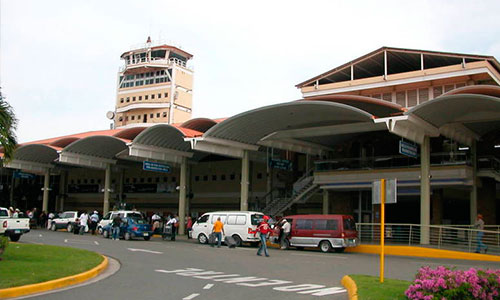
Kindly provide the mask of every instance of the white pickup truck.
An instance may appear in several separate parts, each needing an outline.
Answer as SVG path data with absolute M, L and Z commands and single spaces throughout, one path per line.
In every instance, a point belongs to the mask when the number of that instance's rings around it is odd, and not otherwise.
M 10 211 L 6 208 L 0 207 L 0 235 L 4 235 L 9 237 L 11 241 L 16 242 L 20 239 L 21 235 L 30 231 L 29 218 L 13 218 L 10 213 Z

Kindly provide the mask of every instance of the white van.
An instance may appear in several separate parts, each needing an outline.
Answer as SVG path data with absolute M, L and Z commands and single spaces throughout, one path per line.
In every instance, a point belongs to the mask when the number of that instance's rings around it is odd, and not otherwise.
M 142 218 L 140 219 L 144 218 L 144 216 L 141 212 L 137 211 L 131 211 L 121 210 L 119 211 L 111 211 L 106 214 L 100 221 L 97 226 L 98 233 L 102 235 L 103 229 L 104 227 L 112 222 L 114 218 L 118 215 L 122 218 L 131 217 Z
M 204 244 L 208 243 L 208 237 L 212 231 L 213 225 L 219 216 L 224 225 L 225 236 L 232 236 L 236 242 L 236 246 L 240 246 L 243 242 L 256 243 L 260 242 L 258 236 L 254 236 L 257 227 L 264 215 L 260 212 L 246 211 L 220 211 L 216 212 L 212 212 L 202 215 L 193 225 L 190 234 L 193 239 L 198 239 L 199 243 Z

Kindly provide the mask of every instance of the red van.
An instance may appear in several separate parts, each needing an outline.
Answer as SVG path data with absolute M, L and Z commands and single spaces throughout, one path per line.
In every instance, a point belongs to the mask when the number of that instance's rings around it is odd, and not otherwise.
M 284 239 L 281 244 L 282 248 L 287 249 L 290 247 L 295 247 L 300 249 L 306 247 L 319 247 L 322 252 L 330 252 L 332 249 L 339 253 L 343 252 L 346 247 L 353 247 L 358 246 L 359 242 L 358 235 L 353 217 L 348 215 L 293 215 L 284 217 L 291 225 L 290 235 Z M 279 234 L 275 234 L 270 238 L 274 242 L 278 243 Z M 281 222 L 278 222 L 277 230 L 275 232 L 279 233 Z

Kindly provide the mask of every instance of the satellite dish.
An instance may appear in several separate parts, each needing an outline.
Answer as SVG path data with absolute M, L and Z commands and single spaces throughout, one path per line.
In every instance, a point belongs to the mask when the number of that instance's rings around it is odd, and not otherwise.
M 111 120 L 114 118 L 115 114 L 113 111 L 109 111 L 106 113 L 106 117 Z

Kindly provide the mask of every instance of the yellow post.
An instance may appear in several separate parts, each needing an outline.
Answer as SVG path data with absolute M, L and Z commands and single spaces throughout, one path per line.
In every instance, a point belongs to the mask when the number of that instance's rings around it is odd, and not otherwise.
M 381 221 L 380 219 L 381 225 L 380 240 L 381 244 L 380 259 L 380 283 L 384 282 L 384 252 L 385 225 L 385 197 L 386 199 L 385 190 L 385 179 L 381 179 L 380 191 L 381 203 L 380 212 L 381 210 Z

